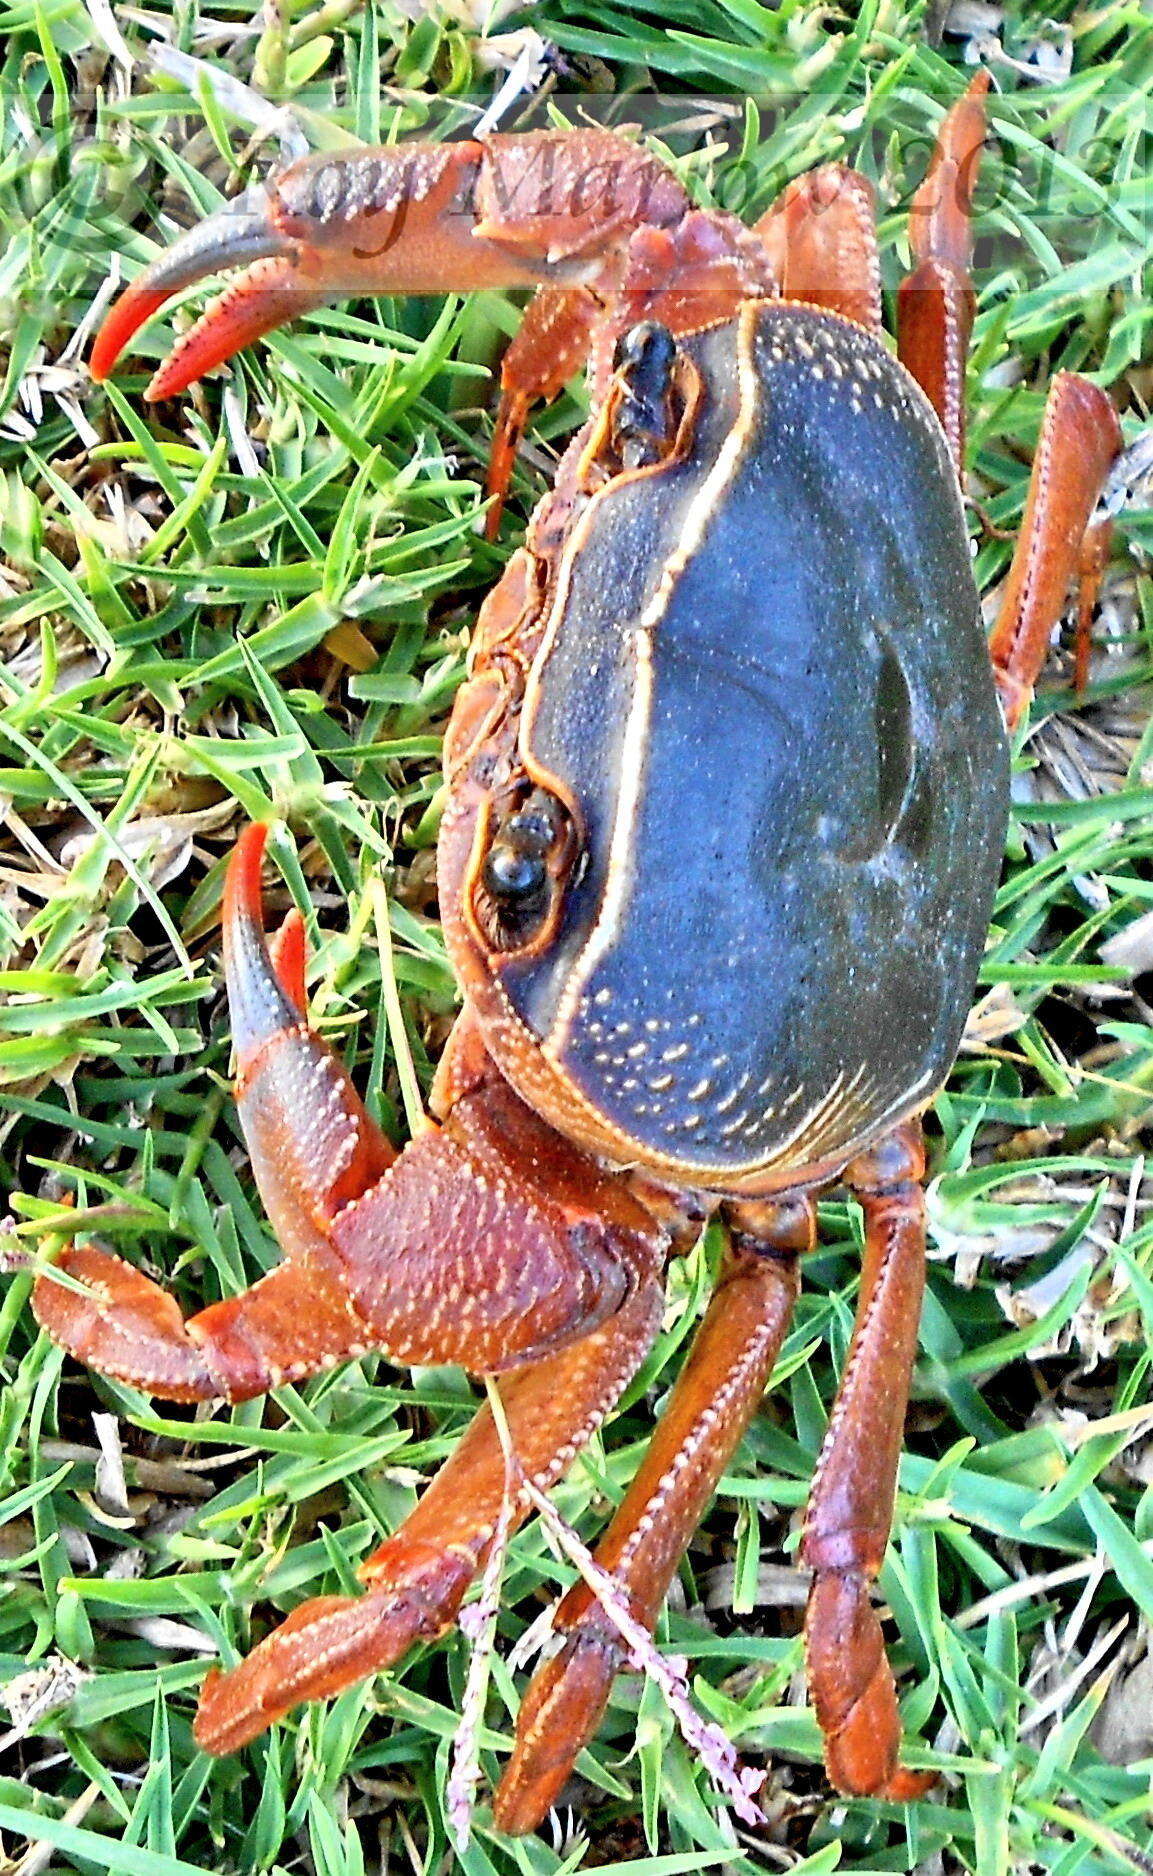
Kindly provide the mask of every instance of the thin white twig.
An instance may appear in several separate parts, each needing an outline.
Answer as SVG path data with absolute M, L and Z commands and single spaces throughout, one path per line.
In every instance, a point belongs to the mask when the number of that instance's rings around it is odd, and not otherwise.
M 740 1765 L 733 1743 L 718 1725 L 704 1720 L 693 1704 L 688 1685 L 686 1659 L 661 1654 L 647 1629 L 633 1616 L 615 1579 L 597 1563 L 580 1539 L 531 1479 L 524 1477 L 521 1488 L 539 1514 L 549 1536 L 560 1551 L 576 1567 L 625 1642 L 632 1666 L 648 1675 L 658 1685 L 690 1750 L 696 1754 L 733 1810 L 747 1825 L 762 1825 L 766 1820 L 753 1798 L 764 1782 L 765 1773 Z
M 499 1514 L 484 1569 L 479 1599 L 460 1612 L 459 1624 L 472 1648 L 458 1727 L 453 1742 L 450 1772 L 446 1788 L 446 1807 L 449 1832 L 458 1854 L 463 1856 L 471 1840 L 476 1790 L 480 1776 L 480 1733 L 494 1650 L 502 1580 L 509 1536 L 519 1502 L 518 1485 L 522 1476 L 494 1379 L 485 1376 L 489 1402 L 504 1455 L 505 1481 Z

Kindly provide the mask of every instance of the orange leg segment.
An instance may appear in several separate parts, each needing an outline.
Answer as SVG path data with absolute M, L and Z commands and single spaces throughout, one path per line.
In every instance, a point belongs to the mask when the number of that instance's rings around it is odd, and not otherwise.
M 1107 473 L 1123 446 L 1119 420 L 1105 392 L 1074 374 L 1062 373 L 1054 379 L 1047 401 L 1029 487 L 1024 517 L 989 648 L 1009 725 L 1014 728 L 1026 710 L 1054 628 L 1060 617 L 1074 576 L 1081 574 L 1081 616 L 1088 617 L 1110 540 L 1105 526 L 1088 527 Z
M 485 525 L 486 538 L 495 540 L 516 453 L 532 404 L 538 400 L 551 401 L 584 364 L 590 349 L 593 329 L 603 310 L 600 301 L 587 288 L 545 288 L 538 289 L 505 353 L 501 371 L 501 393 L 485 490 L 492 499 Z
M 924 1160 L 919 1123 L 907 1123 L 849 1169 L 845 1180 L 859 1197 L 865 1217 L 865 1251 L 856 1326 L 817 1469 L 806 1518 L 801 1556 L 814 1572 L 806 1618 L 806 1652 L 810 1693 L 825 1740 L 826 1765 L 831 1782 L 843 1792 L 905 1800 L 932 1785 L 935 1774 L 915 1773 L 899 1765 L 900 1723 L 893 1677 L 869 1591 L 882 1562 L 890 1530 L 909 1385 L 915 1353 L 924 1279 Z
M 1074 688 L 1079 695 L 1088 683 L 1090 657 L 1092 648 L 1092 617 L 1111 550 L 1113 535 L 1113 522 L 1111 516 L 1089 524 L 1083 537 L 1078 563 L 1078 601 L 1075 646 Z
M 86 1365 L 160 1398 L 179 1401 L 249 1399 L 282 1384 L 307 1377 L 365 1352 L 371 1339 L 363 1321 L 355 1315 L 346 1291 L 323 1270 L 282 1264 L 246 1292 L 211 1305 L 185 1321 L 175 1298 L 131 1265 L 91 1244 L 67 1246 L 52 1270 L 38 1277 L 31 1302 L 39 1324 L 60 1344 Z M 85 1296 L 55 1280 L 56 1269 L 85 1284 Z
M 797 1291 L 799 1257 L 813 1242 L 814 1214 L 810 1201 L 740 1207 L 733 1222 L 756 1228 L 735 1230 L 718 1286 L 666 1409 L 635 1478 L 596 1553 L 598 1563 L 617 1577 L 635 1619 L 652 1629 L 682 1555 L 766 1385 L 788 1324 Z M 532 1830 L 555 1801 L 580 1750 L 595 1731 L 627 1649 L 588 1585 L 579 1583 L 561 1600 L 553 1628 L 563 1639 L 562 1650 L 539 1669 L 521 1702 L 514 1753 L 494 1799 L 497 1827 L 512 1835 Z
M 238 1666 L 226 1672 L 212 1671 L 204 1684 L 195 1729 L 198 1744 L 219 1755 L 237 1750 L 302 1701 L 325 1698 L 396 1662 L 414 1642 L 439 1635 L 452 1624 L 471 1581 L 484 1562 L 507 1487 L 503 1450 L 490 1411 L 485 1407 L 399 1531 L 361 1567 L 364 1595 L 317 1597 L 302 1604 Z M 499 1384 L 511 1440 L 522 1471 L 543 1490 L 562 1474 L 638 1368 L 660 1324 L 660 1283 L 654 1278 L 640 1288 L 614 1319 L 561 1353 L 505 1377 Z
M 898 298 L 898 355 L 927 394 L 943 426 L 959 476 L 962 472 L 964 453 L 964 377 L 975 300 L 968 270 L 971 258 L 970 212 L 985 130 L 985 98 L 989 82 L 987 71 L 977 73 L 964 95 L 946 114 L 927 174 L 914 195 L 910 215 L 910 236 L 915 266 L 901 285 Z

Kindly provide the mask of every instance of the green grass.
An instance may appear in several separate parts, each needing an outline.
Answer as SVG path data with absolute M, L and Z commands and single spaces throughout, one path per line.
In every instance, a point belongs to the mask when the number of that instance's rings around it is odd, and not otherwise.
M 138 393 L 172 326 L 159 320 L 109 387 L 92 390 L 67 346 L 115 254 L 134 267 L 155 249 L 154 204 L 192 216 L 215 202 L 247 133 L 211 95 L 108 62 L 80 0 L 19 0 L 0 9 L 0 794 L 7 806 L 0 872 L 0 1064 L 5 1182 L 25 1250 L 78 1223 L 167 1278 L 188 1309 L 249 1282 L 275 1258 L 235 1129 L 217 954 L 222 864 L 244 819 L 275 813 L 290 828 L 276 855 L 313 922 L 315 1003 L 396 1137 L 405 1112 L 386 1011 L 396 983 L 417 1074 L 425 1090 L 456 1004 L 432 896 L 440 740 L 471 625 L 582 407 L 577 386 L 537 421 L 497 547 L 476 535 L 493 361 L 517 317 L 507 301 L 384 302 L 320 314 L 277 335 L 178 407 L 146 408 Z M 1153 909 L 1147 559 L 1153 514 L 1134 506 L 1120 519 L 1090 695 L 1072 713 L 1065 655 L 1053 658 L 1023 748 L 1018 808 L 983 981 L 983 1021 L 933 1116 L 932 1267 L 894 1537 L 882 1581 L 908 1730 L 945 1777 L 919 1804 L 831 1803 L 799 1682 L 798 1611 L 780 1586 L 851 1325 L 858 1262 L 856 1218 L 834 1201 L 772 1392 L 692 1549 L 662 1636 L 688 1658 L 697 1699 L 768 1772 L 769 1834 L 734 1835 L 652 1693 L 623 1678 L 583 1772 L 570 1833 L 509 1845 L 479 1820 L 467 1876 L 615 1861 L 643 1876 L 707 1867 L 1089 1875 L 1152 1867 L 1151 1759 L 1105 1760 L 1092 1725 L 1125 1714 L 1124 1680 L 1153 1631 L 1153 1493 L 1150 1464 L 1153 1231 L 1141 1144 L 1153 1100 L 1150 980 L 1112 961 L 1107 942 Z M 189 1721 L 207 1647 L 233 1657 L 305 1595 L 340 1588 L 453 1445 L 476 1400 L 462 1375 L 362 1361 L 304 1388 L 208 1417 L 166 1408 L 75 1368 L 35 1332 L 19 1274 L 0 1298 L 0 1681 L 65 1657 L 84 1671 L 71 1699 L 0 1760 L 0 1832 L 13 1870 L 33 1844 L 60 1869 L 160 1876 L 313 1868 L 327 1876 L 447 1866 L 443 1786 L 468 1660 L 457 1634 L 221 1763 L 194 1751 Z M 1005 26 L 1014 59 L 1070 33 L 1072 70 L 1043 84 L 1006 65 L 979 210 L 971 458 L 978 577 L 987 589 L 1004 572 L 1047 382 L 1067 366 L 1114 387 L 1132 440 L 1149 396 L 1152 19 L 1136 6 L 1058 3 Z M 872 4 L 850 14 L 749 0 L 544 0 L 526 16 L 570 61 L 565 87 L 613 84 L 615 121 L 659 120 L 697 195 L 758 211 L 786 179 L 828 156 L 856 161 L 877 180 L 887 285 L 900 277 L 904 210 L 942 109 L 966 81 L 959 40 L 930 49 L 919 5 Z M 295 108 L 310 137 L 420 132 L 440 90 L 491 93 L 472 35 L 383 5 L 290 11 L 261 35 L 215 10 L 209 57 Z M 556 1497 L 590 1537 L 626 1484 L 704 1299 L 711 1244 L 673 1273 L 664 1335 L 626 1401 Z M 534 1522 L 513 1540 L 483 1760 L 497 1770 L 522 1680 L 502 1658 L 564 1576 Z M 669 98 L 723 100 L 727 152 L 678 135 Z M 148 16 L 197 53 L 207 21 L 191 3 Z M 373 943 L 370 880 L 390 886 L 392 962 Z M 114 1414 L 127 1492 L 101 1454 L 93 1413 Z M 758 135 L 742 113 L 750 92 L 767 102 Z

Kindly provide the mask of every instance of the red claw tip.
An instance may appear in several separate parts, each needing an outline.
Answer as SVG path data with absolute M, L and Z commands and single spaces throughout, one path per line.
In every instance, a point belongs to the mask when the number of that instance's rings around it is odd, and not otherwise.
M 222 923 L 225 967 L 234 1047 L 241 1075 L 275 1034 L 298 1023 L 300 1011 L 279 981 L 264 932 L 261 863 L 268 831 L 265 824 L 254 823 L 244 829 L 229 861 L 224 886 Z
M 267 823 L 249 823 L 241 832 L 228 864 L 224 893 L 224 917 L 226 922 L 235 915 L 250 916 L 260 923 L 263 915 L 261 868 L 269 830 Z
M 172 295 L 172 289 L 148 289 L 134 285 L 128 287 L 118 298 L 105 318 L 93 344 L 89 361 L 89 370 L 94 381 L 103 382 L 108 378 L 121 354 L 137 332 Z
M 277 980 L 302 1017 L 307 1018 L 308 1010 L 305 981 L 307 961 L 307 940 L 302 916 L 297 907 L 292 907 L 286 915 L 281 927 L 269 941 L 269 953 Z

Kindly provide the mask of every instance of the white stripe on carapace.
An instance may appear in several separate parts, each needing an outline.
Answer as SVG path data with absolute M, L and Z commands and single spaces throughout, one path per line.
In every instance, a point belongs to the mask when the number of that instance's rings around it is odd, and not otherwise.
M 558 1003 L 552 1026 L 540 1045 L 544 1053 L 559 1063 L 572 1025 L 594 971 L 619 938 L 634 876 L 635 824 L 641 799 L 649 737 L 653 684 L 653 635 L 667 611 L 683 570 L 699 549 L 720 497 L 736 476 L 753 433 L 762 384 L 755 366 L 754 348 L 759 302 L 749 301 L 739 309 L 737 321 L 738 409 L 725 441 L 686 514 L 680 545 L 668 558 L 653 596 L 629 636 L 635 648 L 635 681 L 622 746 L 621 784 L 611 837 L 605 887 L 596 921 L 574 965 Z

